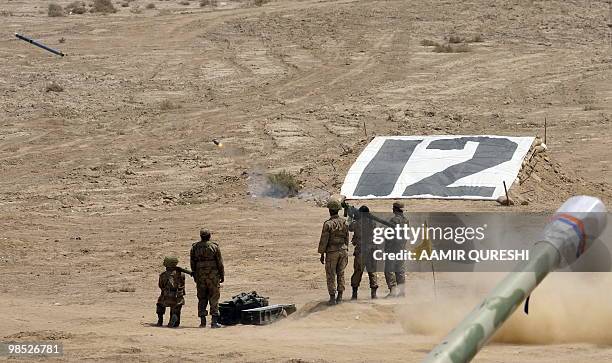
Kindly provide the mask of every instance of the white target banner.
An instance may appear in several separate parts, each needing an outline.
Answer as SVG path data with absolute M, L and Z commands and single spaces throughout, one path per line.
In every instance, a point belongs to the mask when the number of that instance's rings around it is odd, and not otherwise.
M 387 136 L 374 138 L 362 152 L 347 173 L 341 192 L 347 199 L 387 199 L 416 198 L 493 200 L 504 194 L 503 181 L 510 187 L 520 170 L 522 162 L 534 141 L 534 137 L 514 137 L 485 135 L 469 136 L 443 136 Z

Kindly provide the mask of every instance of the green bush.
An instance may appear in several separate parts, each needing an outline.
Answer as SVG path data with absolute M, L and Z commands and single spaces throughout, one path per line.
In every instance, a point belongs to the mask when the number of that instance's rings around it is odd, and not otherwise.
M 293 197 L 297 195 L 299 191 L 299 183 L 294 176 L 287 171 L 283 170 L 283 171 L 276 173 L 271 173 L 266 175 L 267 186 L 265 194 L 268 196 L 278 198 Z

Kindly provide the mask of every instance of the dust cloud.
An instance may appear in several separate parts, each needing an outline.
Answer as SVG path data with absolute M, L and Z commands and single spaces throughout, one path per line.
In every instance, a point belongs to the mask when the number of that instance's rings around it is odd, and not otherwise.
M 612 319 L 612 288 L 612 277 L 603 273 L 554 273 L 547 277 L 531 296 L 528 316 L 519 307 L 493 338 L 493 342 L 516 344 L 543 344 L 588 343 L 604 345 L 612 345 L 612 330 L 609 323 Z M 494 274 L 461 273 L 446 275 L 439 283 L 435 296 L 431 279 L 418 279 L 410 288 L 411 301 L 398 311 L 402 326 L 408 333 L 434 336 L 442 338 L 478 304 L 495 283 L 501 280 L 504 274 Z

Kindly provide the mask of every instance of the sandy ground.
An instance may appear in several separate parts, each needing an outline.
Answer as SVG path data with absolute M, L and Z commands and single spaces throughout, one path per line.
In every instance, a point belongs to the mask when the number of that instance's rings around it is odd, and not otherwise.
M 331 193 L 338 192 L 347 169 L 372 135 L 465 134 L 541 135 L 546 117 L 548 150 L 523 184 L 513 184 L 510 193 L 520 203 L 504 211 L 551 211 L 570 195 L 591 193 L 611 206 L 612 104 L 612 54 L 607 41 L 607 4 L 602 1 L 273 1 L 258 8 L 246 2 L 219 2 L 217 9 L 157 0 L 155 10 L 145 10 L 146 1 L 138 0 L 110 15 L 89 14 L 52 18 L 46 16 L 47 2 L 0 0 L 0 210 L 0 341 L 60 339 L 66 347 L 65 360 L 261 362 L 388 361 L 418 362 L 475 301 L 463 301 L 467 291 L 461 277 L 440 274 L 438 300 L 417 286 L 430 286 L 430 275 L 411 274 L 412 294 L 404 300 L 361 300 L 332 308 L 320 304 L 326 297 L 324 273 L 315 250 L 321 224 L 328 212 L 317 205 Z M 299 313 L 269 327 L 229 327 L 215 331 L 197 329 L 195 287 L 190 280 L 182 327 L 176 331 L 149 326 L 155 319 L 156 283 L 164 254 L 177 254 L 185 263 L 200 226 L 210 227 L 224 252 L 227 274 L 221 298 L 253 289 L 277 303 L 297 303 Z M 588 308 L 609 298 L 580 290 L 558 298 L 576 301 L 558 316 L 582 316 L 560 325 L 536 318 L 523 337 L 510 334 L 485 348 L 477 357 L 477 362 L 612 362 L 612 338 L 605 334 L 550 334 L 550 339 L 532 339 L 533 331 L 569 330 L 577 324 L 600 324 L 612 318 L 607 310 Z M 284 169 L 296 174 L 303 187 L 299 197 L 286 200 L 261 198 L 262 173 Z M 501 207 L 489 202 L 408 201 L 409 210 L 501 211 Z M 420 44 L 424 38 L 440 42 L 452 35 L 482 37 L 483 42 L 471 43 L 467 53 L 435 53 Z M 13 38 L 13 32 L 27 34 L 69 55 L 61 59 Z M 440 329 L 414 329 L 415 319 L 441 320 Z M 605 290 L 605 277 L 596 275 L 584 286 Z M 63 87 L 63 92 L 45 92 L 52 81 Z M 489 285 L 470 284 L 482 287 L 469 295 L 477 298 Z M 389 203 L 371 203 L 374 210 L 386 210 Z M 557 301 L 540 298 L 542 310 Z M 223 141 L 223 149 L 210 142 L 214 137 Z M 452 315 L 446 307 L 460 305 Z M 546 296 L 557 296 L 553 287 Z

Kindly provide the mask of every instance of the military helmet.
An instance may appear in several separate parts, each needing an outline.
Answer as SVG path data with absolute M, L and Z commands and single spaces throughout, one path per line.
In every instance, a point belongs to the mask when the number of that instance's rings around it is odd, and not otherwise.
M 398 209 L 403 210 L 404 208 L 404 203 L 397 201 L 393 203 L 393 207 L 394 209 Z
M 337 211 L 341 209 L 342 208 L 341 205 L 340 201 L 334 198 L 330 198 L 327 203 L 327 207 L 328 209 Z
M 167 256 L 164 258 L 163 265 L 163 266 L 168 267 L 176 267 L 178 264 L 178 258 L 174 256 Z
M 211 235 L 211 233 L 209 229 L 204 228 L 200 230 L 200 236 L 203 240 L 210 239 Z

